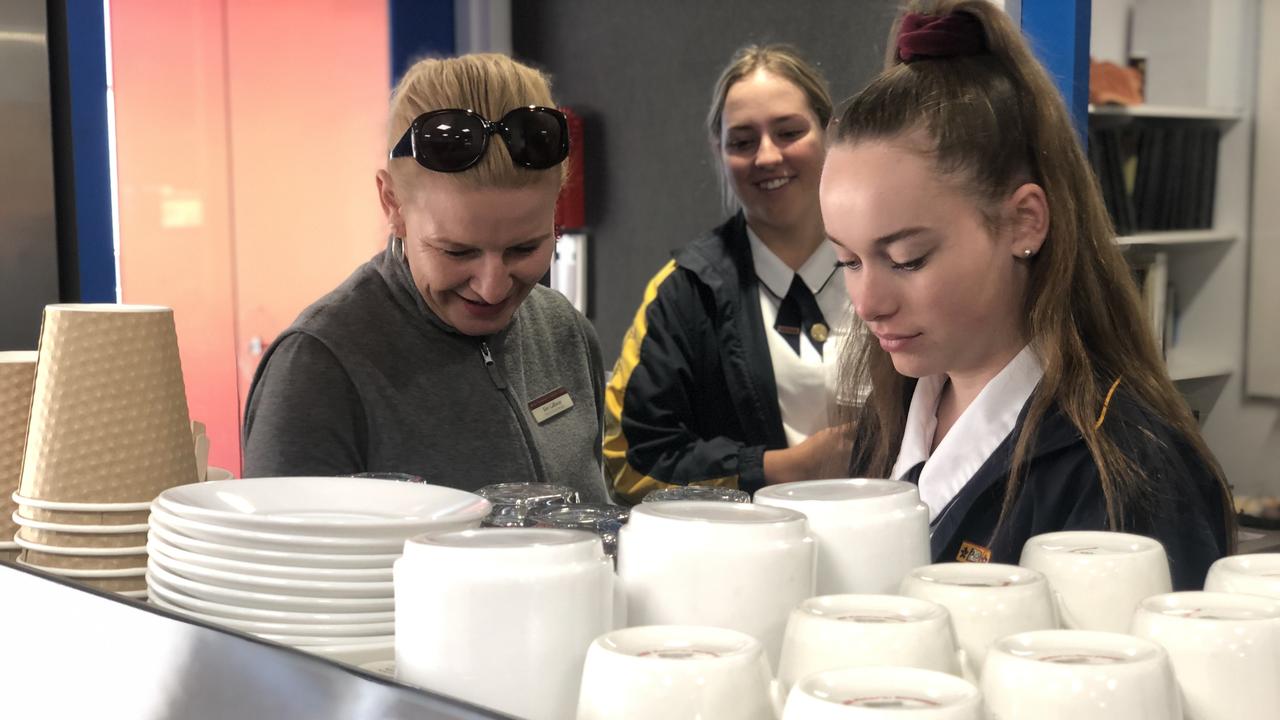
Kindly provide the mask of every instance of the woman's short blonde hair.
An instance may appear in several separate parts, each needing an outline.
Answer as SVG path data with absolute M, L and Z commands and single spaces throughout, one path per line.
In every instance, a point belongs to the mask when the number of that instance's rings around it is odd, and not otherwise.
M 416 117 L 426 112 L 448 108 L 469 109 L 494 122 L 513 109 L 530 105 L 555 107 L 548 78 L 541 72 L 501 54 L 482 53 L 450 58 L 432 58 L 420 60 L 407 70 L 395 88 L 391 102 L 387 144 L 388 155 Z M 567 171 L 566 164 L 544 170 L 533 170 L 516 166 L 512 161 L 505 143 L 500 137 L 490 137 L 488 149 L 478 163 L 467 170 L 449 175 L 470 187 L 520 187 L 533 184 L 550 173 L 556 173 L 562 184 Z M 425 171 L 413 158 L 399 158 L 387 162 L 387 168 L 399 185 L 408 181 L 410 168 Z

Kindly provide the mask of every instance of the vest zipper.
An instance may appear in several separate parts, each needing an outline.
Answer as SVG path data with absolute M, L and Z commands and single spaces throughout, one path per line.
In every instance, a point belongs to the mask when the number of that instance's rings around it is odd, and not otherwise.
M 496 388 L 504 395 L 514 415 L 528 449 L 535 476 L 535 481 L 543 483 L 548 482 L 539 453 L 519 406 L 496 365 L 494 358 L 486 342 L 482 341 L 479 347 L 480 353 L 487 371 Z

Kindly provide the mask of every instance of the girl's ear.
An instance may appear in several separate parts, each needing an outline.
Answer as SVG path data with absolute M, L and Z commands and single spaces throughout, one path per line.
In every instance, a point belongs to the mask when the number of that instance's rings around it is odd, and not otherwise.
M 1034 183 L 1026 183 L 1017 188 L 1005 202 L 1005 217 L 1010 219 L 1010 250 L 1015 257 L 1026 258 L 1039 253 L 1047 235 L 1050 219 L 1049 208 L 1046 195 L 1042 187 Z

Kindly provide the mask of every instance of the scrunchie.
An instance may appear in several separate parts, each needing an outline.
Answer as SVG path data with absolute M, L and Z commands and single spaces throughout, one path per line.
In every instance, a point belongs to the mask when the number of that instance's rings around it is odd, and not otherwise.
M 908 12 L 902 19 L 897 41 L 897 55 L 902 62 L 909 63 L 919 59 L 965 56 L 980 54 L 987 49 L 985 31 L 980 21 L 972 13 L 954 12 L 946 15 L 928 15 Z

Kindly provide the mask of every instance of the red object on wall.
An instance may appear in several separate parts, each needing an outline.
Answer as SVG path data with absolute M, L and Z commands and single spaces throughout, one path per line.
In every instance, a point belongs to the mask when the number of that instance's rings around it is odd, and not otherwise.
M 582 119 L 569 108 L 559 108 L 566 116 L 570 137 L 570 149 L 568 159 L 568 178 L 561 191 L 556 210 L 556 227 L 561 230 L 579 230 L 585 228 L 584 162 L 583 127 Z

